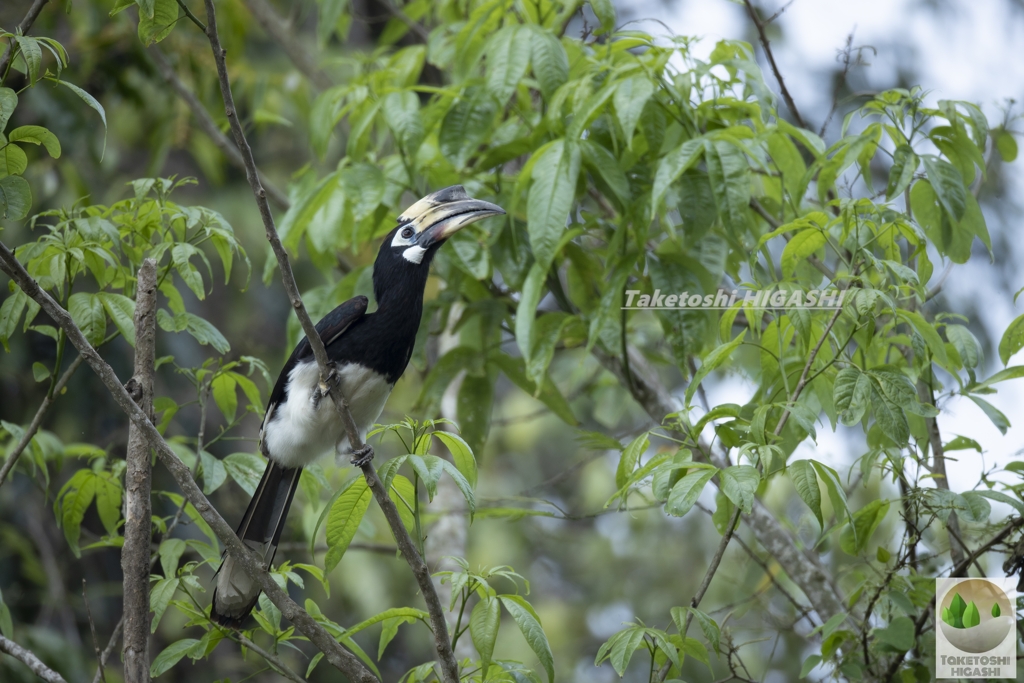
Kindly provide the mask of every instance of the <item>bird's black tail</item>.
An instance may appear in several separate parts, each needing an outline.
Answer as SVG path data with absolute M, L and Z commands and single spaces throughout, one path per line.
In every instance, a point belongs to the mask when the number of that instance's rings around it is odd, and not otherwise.
M 261 558 L 264 565 L 269 567 L 274 558 L 292 499 L 301 475 L 301 468 L 285 468 L 270 460 L 237 530 L 238 536 Z M 261 589 L 230 556 L 226 555 L 218 572 L 211 610 L 211 618 L 220 625 L 239 628 L 257 602 Z

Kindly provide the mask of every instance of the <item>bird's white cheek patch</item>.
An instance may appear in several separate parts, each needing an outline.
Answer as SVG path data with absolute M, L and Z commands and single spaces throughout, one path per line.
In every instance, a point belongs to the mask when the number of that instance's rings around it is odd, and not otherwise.
M 403 251 L 403 257 L 411 263 L 420 264 L 426 249 L 420 246 L 413 246 Z

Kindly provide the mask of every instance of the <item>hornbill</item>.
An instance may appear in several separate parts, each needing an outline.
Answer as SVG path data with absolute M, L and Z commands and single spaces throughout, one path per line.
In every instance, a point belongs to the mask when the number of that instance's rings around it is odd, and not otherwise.
M 339 305 L 315 326 L 333 366 L 327 383 L 338 388 L 346 399 L 362 439 L 377 420 L 392 389 L 409 363 L 422 314 L 423 296 L 432 258 L 446 239 L 464 226 L 486 217 L 505 213 L 499 206 L 469 197 L 462 186 L 451 186 L 420 199 L 399 216 L 397 226 L 384 238 L 373 267 L 373 288 L 378 310 L 367 314 L 368 298 L 359 295 Z M 271 393 L 260 436 L 262 449 L 269 462 L 237 530 L 238 536 L 269 566 L 273 560 L 302 468 L 330 451 L 353 456 L 352 464 L 362 466 L 373 456 L 369 447 L 353 452 L 340 419 L 330 401 L 323 401 L 319 369 L 307 339 L 303 337 L 287 360 Z M 210 617 L 221 625 L 238 628 L 256 604 L 261 588 L 227 555 L 219 568 Z

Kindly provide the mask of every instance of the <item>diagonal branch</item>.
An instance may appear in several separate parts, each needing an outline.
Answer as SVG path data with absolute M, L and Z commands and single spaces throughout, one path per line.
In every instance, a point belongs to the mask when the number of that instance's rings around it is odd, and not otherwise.
M 32 278 L 6 245 L 0 242 L 0 269 L 15 281 L 56 323 L 98 376 L 118 405 L 138 428 L 156 451 L 158 457 L 177 482 L 184 496 L 195 508 L 247 574 L 258 583 L 265 594 L 312 644 L 323 652 L 328 661 L 355 683 L 376 683 L 377 679 L 353 654 L 340 645 L 322 625 L 317 622 L 280 587 L 249 549 L 238 538 L 232 529 L 211 504 L 196 484 L 188 468 L 175 454 L 146 415 L 129 395 L 110 366 L 102 359 L 64 309 Z
M 305 679 L 300 676 L 287 667 L 278 657 L 260 647 L 244 635 L 238 632 L 238 639 L 240 643 L 260 656 L 270 664 L 273 669 L 286 678 L 296 683 L 308 683 Z
M 333 83 L 329 77 L 317 67 L 314 59 L 309 53 L 301 40 L 292 32 L 289 22 L 282 18 L 266 0 L 243 0 L 245 5 L 263 28 L 280 46 L 297 69 L 305 75 L 314 85 L 318 90 L 325 90 L 332 87 Z M 208 22 L 209 24 L 209 4 L 207 4 Z
M 225 109 L 236 143 L 245 163 L 247 175 L 265 228 L 266 236 L 279 263 L 283 284 L 316 359 L 323 380 L 329 376 L 331 364 L 324 346 L 302 302 L 287 253 L 278 236 L 272 214 L 258 176 L 250 148 L 237 118 L 225 60 L 225 52 L 220 43 L 213 0 L 205 0 L 207 16 L 207 34 L 217 66 L 220 87 Z M 361 468 L 370 489 L 387 520 L 397 544 L 411 568 L 425 601 L 429 613 L 435 646 L 445 683 L 459 683 L 458 665 L 452 649 L 443 608 L 431 580 L 430 571 L 409 535 L 395 505 L 389 496 L 371 463 L 367 461 Z M 345 429 L 353 453 L 369 448 L 363 443 L 344 397 L 334 390 L 330 395 Z
M 750 0 L 743 0 L 749 15 L 757 30 L 761 44 L 773 73 L 778 81 L 782 95 L 795 120 L 801 128 L 809 128 L 800 114 L 792 97 L 789 92 L 773 54 L 765 29 L 765 22 L 761 21 L 755 8 Z
M 30 651 L 22 647 L 15 642 L 0 635 L 0 651 L 8 654 L 17 659 L 27 666 L 31 671 L 44 681 L 48 683 L 67 683 L 65 679 L 59 674 L 48 667 L 41 661 Z
M 200 100 L 183 82 L 158 46 L 154 44 L 148 51 L 162 77 L 188 106 L 200 128 L 214 144 L 235 167 L 245 170 L 245 163 L 240 153 L 227 136 L 223 134 Z M 266 179 L 264 175 L 260 173 L 260 180 L 270 198 L 282 208 L 288 209 L 290 205 L 287 195 L 280 189 Z
M 26 429 L 18 443 L 0 470 L 0 485 L 2 485 L 10 472 L 41 426 L 42 422 L 56 398 L 63 390 L 74 373 L 82 363 L 82 357 L 78 356 L 59 379 L 52 393 L 44 398 L 32 421 Z
M 149 683 L 149 642 L 150 626 L 149 565 L 152 522 L 151 489 L 152 474 L 149 443 L 138 427 L 130 423 L 126 459 L 125 486 L 125 524 L 121 563 L 123 573 L 124 617 L 125 622 L 123 643 L 124 675 L 126 683 Z M 137 397 L 136 402 L 149 419 L 153 418 L 153 392 L 155 368 L 156 304 L 156 261 L 147 257 L 138 271 L 134 320 L 136 335 L 134 374 L 128 385 Z
M 35 0 L 22 20 L 17 27 L 15 33 L 22 35 L 26 34 L 49 0 Z M 2 82 L 7 73 L 12 57 L 14 49 L 14 41 L 10 40 L 2 57 L 0 57 L 0 82 Z

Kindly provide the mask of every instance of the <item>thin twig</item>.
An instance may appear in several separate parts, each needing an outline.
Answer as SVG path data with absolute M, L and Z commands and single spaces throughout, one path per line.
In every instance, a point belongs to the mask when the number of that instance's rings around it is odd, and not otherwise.
M 125 620 L 123 644 L 124 676 L 126 683 L 148 683 L 150 677 L 149 646 L 150 622 L 149 566 L 152 531 L 151 481 L 152 477 L 149 441 L 136 425 L 130 423 L 126 458 L 124 542 L 121 555 L 121 565 L 123 573 L 123 612 Z M 140 409 L 152 421 L 155 371 L 156 301 L 157 282 L 156 262 L 148 257 L 138 271 L 134 323 L 136 334 L 134 374 L 127 385 Z
M 131 398 L 110 366 L 98 354 L 69 315 L 29 274 L 6 245 L 0 242 L 0 269 L 15 281 L 65 333 L 71 342 L 100 379 L 120 408 L 143 433 L 163 464 L 175 479 L 183 493 L 225 546 L 227 551 L 250 577 L 254 579 L 267 596 L 281 611 L 283 617 L 287 619 L 321 651 L 329 662 L 355 683 L 372 683 L 378 680 L 357 657 L 343 647 L 322 625 L 317 622 L 282 589 L 206 498 L 193 479 L 187 466 L 178 458 L 148 417 Z
M 21 439 L 0 470 L 0 487 L 4 482 L 6 478 L 41 426 L 42 422 L 56 398 L 64 389 L 71 377 L 81 364 L 83 359 L 78 355 L 59 379 L 51 395 L 46 396 L 40 405 L 32 421 L 23 434 Z
M 387 8 L 389 12 L 403 23 L 421 39 L 423 43 L 427 43 L 430 37 L 429 32 L 420 24 L 416 21 L 410 18 L 402 9 L 398 7 L 390 0 L 380 0 L 383 5 Z
M 25 35 L 31 27 L 49 0 L 35 0 L 22 20 L 16 28 L 15 33 L 19 35 Z M 0 57 L 0 84 L 2 82 L 7 73 L 12 58 L 15 40 L 8 40 L 8 44 L 2 57 Z
M 331 364 L 323 344 L 302 302 L 288 256 L 277 233 L 274 220 L 258 177 L 251 150 L 237 117 L 225 60 L 225 52 L 220 43 L 213 0 L 205 0 L 208 26 L 207 34 L 216 63 L 222 97 L 235 142 L 245 161 L 246 173 L 264 225 L 266 236 L 278 261 L 284 286 L 314 355 L 323 381 L 328 377 Z M 430 571 L 409 535 L 394 503 L 388 495 L 371 462 L 367 461 L 362 467 L 363 474 L 392 531 L 398 546 L 411 568 L 421 591 L 429 613 L 435 646 L 445 683 L 459 683 L 458 664 L 452 649 L 443 608 L 431 580 Z M 366 447 L 361 438 L 344 397 L 336 390 L 329 393 L 344 427 L 352 452 L 362 452 Z M 250 4 L 259 4 L 263 0 L 247 0 Z
M 240 169 L 245 170 L 245 164 L 241 154 L 227 136 L 223 134 L 200 100 L 183 82 L 158 46 L 154 45 L 149 48 L 149 53 L 162 77 L 188 106 L 200 128 L 221 151 L 230 163 Z M 272 183 L 261 173 L 260 180 L 269 197 L 282 208 L 286 210 L 291 206 L 286 193 Z
M 177 0 L 177 3 L 189 19 L 205 33 L 206 29 L 206 25 L 194 14 L 183 0 Z
M 101 683 L 103 672 L 103 668 L 113 652 L 124 625 L 124 618 L 123 614 L 114 628 L 107 645 L 98 659 L 98 668 L 92 683 Z
M 257 645 L 243 634 L 240 631 L 237 636 L 239 642 L 246 647 L 264 658 L 272 668 L 283 676 L 296 683 L 307 683 L 306 679 L 300 676 L 287 667 L 278 657 L 273 654 L 268 652 Z
M 783 224 L 769 213 L 759 201 L 755 198 L 751 198 L 749 204 L 753 210 L 765 220 L 773 230 L 778 229 Z M 806 260 L 827 278 L 831 281 L 835 280 L 836 276 L 835 272 L 815 255 L 811 254 Z M 790 238 L 787 232 L 786 236 L 787 242 Z
M 987 542 L 972 552 L 962 560 L 960 564 L 956 565 L 951 569 L 950 576 L 955 577 L 960 576 L 969 565 L 974 562 L 993 547 L 1001 542 L 1014 531 L 1024 525 L 1024 518 L 1017 517 L 1011 520 L 1001 531 L 996 534 Z
M 82 578 L 82 590 L 83 600 L 90 629 L 94 651 L 98 664 L 98 673 L 103 683 L 106 683 L 104 666 L 105 666 L 99 647 L 98 639 L 95 624 L 88 599 L 86 588 L 86 579 Z
M 1 635 L 0 636 L 0 651 L 10 655 L 23 663 L 35 674 L 44 681 L 48 683 L 67 683 L 65 679 L 58 673 L 48 667 L 29 650 L 23 647 Z
M 795 120 L 801 128 L 808 128 L 788 90 L 780 70 L 777 65 L 765 31 L 765 23 L 761 21 L 755 8 L 750 0 L 744 0 L 745 5 L 759 35 L 759 39 L 773 73 L 778 81 L 782 95 Z
M 726 530 L 711 561 L 699 587 L 690 602 L 690 607 L 696 609 L 706 593 L 712 580 L 717 572 L 725 552 L 733 536 L 742 511 L 737 507 L 731 516 Z M 692 611 L 687 611 L 680 634 L 684 641 L 693 615 Z M 659 682 L 665 680 L 671 667 L 670 660 L 660 669 L 658 677 Z

